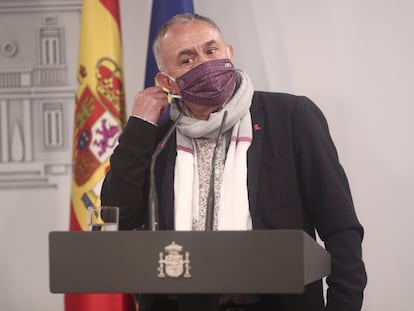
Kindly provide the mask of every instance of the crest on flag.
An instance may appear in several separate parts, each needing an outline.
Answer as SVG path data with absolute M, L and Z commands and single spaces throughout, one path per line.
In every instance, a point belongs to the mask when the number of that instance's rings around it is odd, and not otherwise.
M 110 156 L 113 150 L 117 143 L 118 138 L 121 132 L 121 128 L 114 118 L 110 113 L 106 112 L 98 118 L 92 127 L 93 142 L 90 146 L 91 151 L 99 161 L 101 163 L 105 162 Z
M 112 59 L 108 57 L 104 57 L 99 59 L 96 65 L 95 72 L 97 84 L 96 90 L 100 100 L 106 108 L 110 110 L 117 118 L 121 117 L 124 113 L 124 97 L 123 84 L 122 80 L 123 74 L 121 69 L 117 63 Z

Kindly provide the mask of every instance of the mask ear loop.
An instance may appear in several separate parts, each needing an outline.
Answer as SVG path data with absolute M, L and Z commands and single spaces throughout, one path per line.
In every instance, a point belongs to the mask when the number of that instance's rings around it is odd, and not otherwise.
M 169 89 L 168 91 L 168 96 L 173 99 L 176 99 L 181 100 L 182 98 L 182 96 L 181 95 L 173 94 Z

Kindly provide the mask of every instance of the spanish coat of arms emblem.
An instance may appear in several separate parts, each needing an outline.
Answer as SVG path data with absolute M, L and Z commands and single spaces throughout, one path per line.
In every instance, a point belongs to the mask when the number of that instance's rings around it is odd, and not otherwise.
M 158 273 L 159 271 L 158 277 L 161 278 L 169 277 L 173 278 L 177 278 L 181 276 L 185 278 L 190 278 L 191 276 L 189 271 L 191 267 L 190 266 L 189 252 L 185 252 L 185 255 L 181 254 L 183 247 L 173 241 L 171 244 L 167 245 L 164 249 L 165 253 L 161 252 L 159 254 L 159 260 Z

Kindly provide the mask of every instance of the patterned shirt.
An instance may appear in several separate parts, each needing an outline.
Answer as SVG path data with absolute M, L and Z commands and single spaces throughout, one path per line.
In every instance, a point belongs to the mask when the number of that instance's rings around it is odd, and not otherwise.
M 212 162 L 214 151 L 216 144 L 216 138 L 195 138 L 195 149 L 197 161 L 197 169 L 199 177 L 199 216 L 193 218 L 193 231 L 204 231 L 206 228 L 206 217 L 207 203 L 210 187 L 210 181 L 212 170 Z M 217 214 L 220 197 L 220 190 L 223 176 L 225 155 L 223 143 L 219 143 L 217 146 L 216 157 L 214 167 L 214 194 L 215 198 L 214 211 L 214 222 L 213 229 L 217 231 Z M 221 140 L 225 139 L 223 135 Z

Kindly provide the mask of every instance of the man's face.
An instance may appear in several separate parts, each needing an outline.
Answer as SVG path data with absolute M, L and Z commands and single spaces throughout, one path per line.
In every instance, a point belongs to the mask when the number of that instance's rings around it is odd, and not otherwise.
M 180 76 L 196 66 L 206 61 L 216 59 L 232 58 L 232 49 L 228 49 L 220 32 L 214 27 L 208 23 L 200 20 L 196 20 L 189 24 L 176 24 L 170 27 L 160 44 L 162 61 L 164 66 L 164 71 L 176 78 Z

